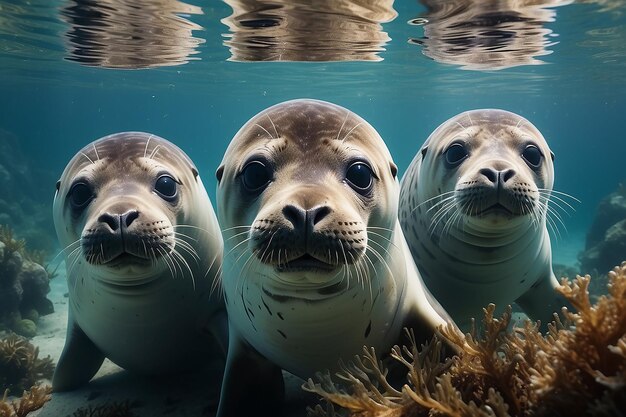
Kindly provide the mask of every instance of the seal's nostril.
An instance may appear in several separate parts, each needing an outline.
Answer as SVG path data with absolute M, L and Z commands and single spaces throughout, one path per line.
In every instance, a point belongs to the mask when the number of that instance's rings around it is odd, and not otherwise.
M 331 213 L 331 209 L 327 206 L 320 206 L 307 210 L 307 218 L 308 222 L 312 222 L 312 227 L 318 223 L 329 214 Z
M 118 230 L 120 225 L 119 216 L 110 214 L 111 213 L 103 213 L 98 217 L 98 221 L 106 224 L 114 231 Z
M 498 172 L 493 169 L 489 168 L 483 168 L 478 172 L 483 175 L 484 175 L 487 179 L 493 183 L 496 183 L 498 179 Z
M 139 216 L 139 212 L 136 210 L 130 210 L 122 215 L 121 216 L 121 220 L 123 224 L 127 227 L 129 227 L 135 219 L 136 220 Z
M 290 204 L 283 206 L 282 212 L 286 219 L 290 221 L 293 225 L 295 229 L 301 229 L 304 225 L 306 218 L 306 211 L 300 207 Z
M 506 182 L 510 179 L 515 175 L 515 171 L 512 169 L 507 169 L 507 170 L 500 172 L 500 175 L 502 182 Z

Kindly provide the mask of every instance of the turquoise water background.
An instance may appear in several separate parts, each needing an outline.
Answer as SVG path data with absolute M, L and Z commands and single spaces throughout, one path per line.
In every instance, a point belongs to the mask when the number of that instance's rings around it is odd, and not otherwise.
M 600 199 L 616 189 L 625 178 L 624 162 L 626 153 L 626 5 L 607 10 L 599 3 L 565 5 L 555 9 L 556 19 L 543 25 L 552 31 L 550 54 L 539 58 L 546 64 L 487 71 L 468 70 L 435 61 L 424 55 L 420 46 L 408 43 L 409 38 L 423 36 L 423 27 L 406 24 L 425 10 L 415 1 L 399 1 L 393 5 L 399 16 L 382 26 L 390 38 L 379 62 L 261 62 L 255 63 L 229 62 L 230 50 L 223 43 L 228 29 L 220 20 L 231 14 L 230 6 L 220 1 L 194 2 L 205 14 L 185 17 L 203 28 L 192 34 L 204 40 L 193 60 L 183 65 L 147 69 L 125 70 L 90 67 L 65 59 L 67 25 L 58 14 L 63 2 L 38 0 L 30 2 L 0 1 L 0 129 L 17 137 L 30 167 L 46 174 L 36 180 L 44 191 L 36 197 L 51 207 L 55 183 L 67 162 L 82 146 L 104 135 L 127 130 L 139 130 L 154 133 L 175 142 L 192 157 L 214 202 L 216 180 L 213 175 L 231 138 L 248 119 L 266 107 L 285 100 L 305 97 L 326 100 L 345 106 L 369 121 L 382 134 L 402 174 L 425 139 L 438 125 L 459 112 L 477 108 L 502 108 L 525 116 L 541 130 L 555 154 L 556 189 L 581 199 L 571 217 L 565 216 L 560 238 L 555 245 L 555 261 L 572 263 L 584 243 L 584 237 Z M 0 193 L 6 195 L 20 190 L 13 184 L 0 184 Z

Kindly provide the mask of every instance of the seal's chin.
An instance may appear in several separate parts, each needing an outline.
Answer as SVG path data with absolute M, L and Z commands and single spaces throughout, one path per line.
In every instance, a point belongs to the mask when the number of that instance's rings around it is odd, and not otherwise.
M 276 271 L 280 273 L 291 272 L 317 272 L 326 274 L 335 270 L 341 266 L 338 264 L 330 264 L 314 257 L 307 253 L 288 262 L 279 264 L 275 266 Z

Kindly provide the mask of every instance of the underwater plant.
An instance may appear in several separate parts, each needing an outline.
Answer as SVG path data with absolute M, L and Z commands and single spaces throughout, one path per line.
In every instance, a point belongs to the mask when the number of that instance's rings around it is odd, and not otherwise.
M 25 338 L 12 333 L 0 340 L 0 389 L 7 390 L 9 394 L 17 395 L 23 391 L 29 389 L 42 379 L 51 379 L 54 369 L 54 365 L 50 356 L 42 359 L 38 358 L 39 352 L 38 348 L 33 345 Z
M 71 417 L 135 417 L 136 415 L 131 410 L 135 405 L 128 400 L 121 402 L 111 402 L 96 406 L 83 407 L 76 410 Z
M 39 409 L 43 407 L 45 403 L 51 399 L 50 392 L 52 391 L 50 386 L 37 385 L 32 387 L 29 391 L 24 391 L 22 397 L 16 400 L 10 401 L 7 399 L 8 395 L 8 390 L 5 391 L 3 396 L 0 400 L 0 417 L 26 417 L 31 412 Z
M 578 276 L 572 281 L 563 278 L 558 291 L 578 310 L 575 314 L 564 309 L 562 322 L 557 315 L 545 335 L 539 332 L 539 324 L 527 320 L 523 326 L 508 330 L 511 318 L 511 307 L 507 308 L 499 319 L 494 317 L 495 305 L 485 308 L 481 334 L 475 329 L 464 335 L 451 326 L 440 329 L 447 342 L 459 349 L 460 354 L 442 361 L 443 344 L 436 338 L 419 349 L 410 333 L 408 346 L 392 348 L 391 357 L 408 370 L 406 383 L 399 390 L 390 384 L 384 364 L 376 359 L 375 352 L 368 349 L 352 363 L 344 365 L 337 377 L 343 383 L 339 385 L 331 375 L 317 374 L 317 383 L 310 379 L 303 385 L 304 390 L 319 394 L 327 402 L 325 410 L 319 405 L 308 413 L 312 416 L 404 417 L 431 416 L 567 416 L 572 415 L 621 416 L 626 408 L 626 261 L 608 274 L 608 292 L 592 304 L 589 297 L 590 276 Z

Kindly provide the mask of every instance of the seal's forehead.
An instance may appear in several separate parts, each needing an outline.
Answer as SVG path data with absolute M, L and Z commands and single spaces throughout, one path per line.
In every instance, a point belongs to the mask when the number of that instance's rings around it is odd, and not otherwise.
M 366 121 L 348 109 L 328 102 L 308 99 L 300 99 L 280 103 L 261 112 L 248 121 L 233 138 L 230 148 L 242 150 L 258 147 L 260 139 L 265 139 L 265 143 L 279 139 L 285 142 L 287 147 L 294 144 L 303 152 L 315 150 L 318 146 L 325 146 L 332 140 L 345 143 L 358 141 L 360 145 L 376 147 L 385 147 L 384 143 L 374 128 Z
M 96 163 L 101 160 L 114 161 L 121 161 L 143 157 L 164 161 L 172 161 L 176 163 L 182 163 L 194 169 L 193 163 L 187 155 L 175 145 L 165 139 L 150 133 L 140 132 L 122 132 L 106 136 L 95 141 L 87 145 L 74 156 L 66 168 L 64 175 L 68 172 L 73 172 L 87 165 Z
M 514 113 L 508 111 L 497 109 L 479 109 L 465 112 L 453 117 L 445 122 L 436 129 L 431 136 L 429 142 L 445 138 L 449 141 L 442 140 L 438 143 L 444 144 L 455 139 L 455 135 L 466 136 L 475 136 L 480 135 L 484 137 L 493 136 L 498 136 L 504 131 L 513 136 L 523 136 L 528 135 L 533 137 L 540 141 L 540 144 L 547 146 L 541 132 L 529 121 L 523 117 Z

